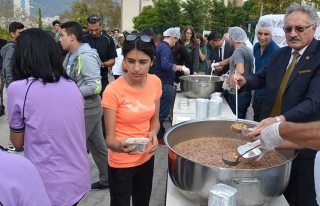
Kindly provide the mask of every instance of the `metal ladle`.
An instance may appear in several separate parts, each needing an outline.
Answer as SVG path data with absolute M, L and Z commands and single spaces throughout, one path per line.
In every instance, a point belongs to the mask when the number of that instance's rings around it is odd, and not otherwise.
M 236 106 L 235 111 L 236 109 L 236 122 L 232 125 L 236 125 L 239 124 L 238 121 L 238 85 L 236 84 L 235 92 Z M 242 128 L 232 127 L 232 130 L 236 132 L 237 133 L 242 133 Z M 235 75 L 236 77 L 237 73 L 235 70 Z
M 222 158 L 222 161 L 227 165 L 232 166 L 236 166 L 240 164 L 241 160 L 240 158 L 249 152 L 262 145 L 260 144 L 248 150 L 242 154 L 238 156 L 236 160 L 235 161 L 229 160 L 227 160 L 229 159 L 224 156 L 226 156 L 225 154 Z

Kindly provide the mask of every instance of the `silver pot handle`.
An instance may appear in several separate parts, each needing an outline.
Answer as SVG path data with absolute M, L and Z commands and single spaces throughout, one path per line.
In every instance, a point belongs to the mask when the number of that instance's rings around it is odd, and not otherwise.
M 258 184 L 261 182 L 256 178 L 233 178 L 233 182 L 237 184 Z
M 210 85 L 206 83 L 199 83 L 198 85 L 201 87 L 208 87 Z

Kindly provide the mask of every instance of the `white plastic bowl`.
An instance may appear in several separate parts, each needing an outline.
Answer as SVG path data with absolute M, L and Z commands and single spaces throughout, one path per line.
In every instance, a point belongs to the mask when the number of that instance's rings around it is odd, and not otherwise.
M 149 139 L 147 138 L 141 137 L 143 138 L 137 137 L 131 137 L 133 138 L 128 138 L 125 142 L 129 144 L 129 146 L 135 146 L 135 150 L 134 148 L 133 152 L 144 152 L 149 142 Z

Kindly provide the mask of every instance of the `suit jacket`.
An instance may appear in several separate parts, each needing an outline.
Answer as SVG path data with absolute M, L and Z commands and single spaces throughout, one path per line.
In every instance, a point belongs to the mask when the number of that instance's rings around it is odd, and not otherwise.
M 320 46 L 320 42 L 314 39 L 313 39 L 300 58 L 289 79 L 282 98 L 281 113 L 285 117 L 287 121 L 296 122 L 307 122 L 320 120 Z M 254 74 L 245 77 L 247 82 L 244 86 L 241 92 L 258 89 L 265 88 L 265 98 L 262 107 L 260 120 L 270 117 L 281 82 L 284 75 L 290 59 L 292 49 L 288 46 L 279 49 L 275 51 L 266 67 Z
M 223 60 L 228 58 L 231 57 L 234 51 L 234 48 L 231 46 L 230 41 L 226 40 L 225 40 L 224 57 L 224 59 Z M 215 61 L 215 62 L 219 62 L 219 48 L 213 48 L 212 62 Z M 227 73 L 229 70 L 229 65 L 227 65 L 223 67 L 223 71 L 222 72 L 218 72 L 218 75 L 221 76 L 223 74 Z

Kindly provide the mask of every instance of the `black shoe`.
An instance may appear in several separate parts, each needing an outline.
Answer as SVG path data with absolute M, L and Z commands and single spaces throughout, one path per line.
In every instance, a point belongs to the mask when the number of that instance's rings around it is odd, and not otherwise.
M 11 152 L 23 152 L 24 151 L 24 147 L 20 148 L 11 147 L 7 147 L 6 149 Z
M 105 185 L 102 185 L 99 181 L 97 182 L 92 184 L 91 186 L 91 190 L 98 190 L 105 189 L 109 188 L 109 184 Z

